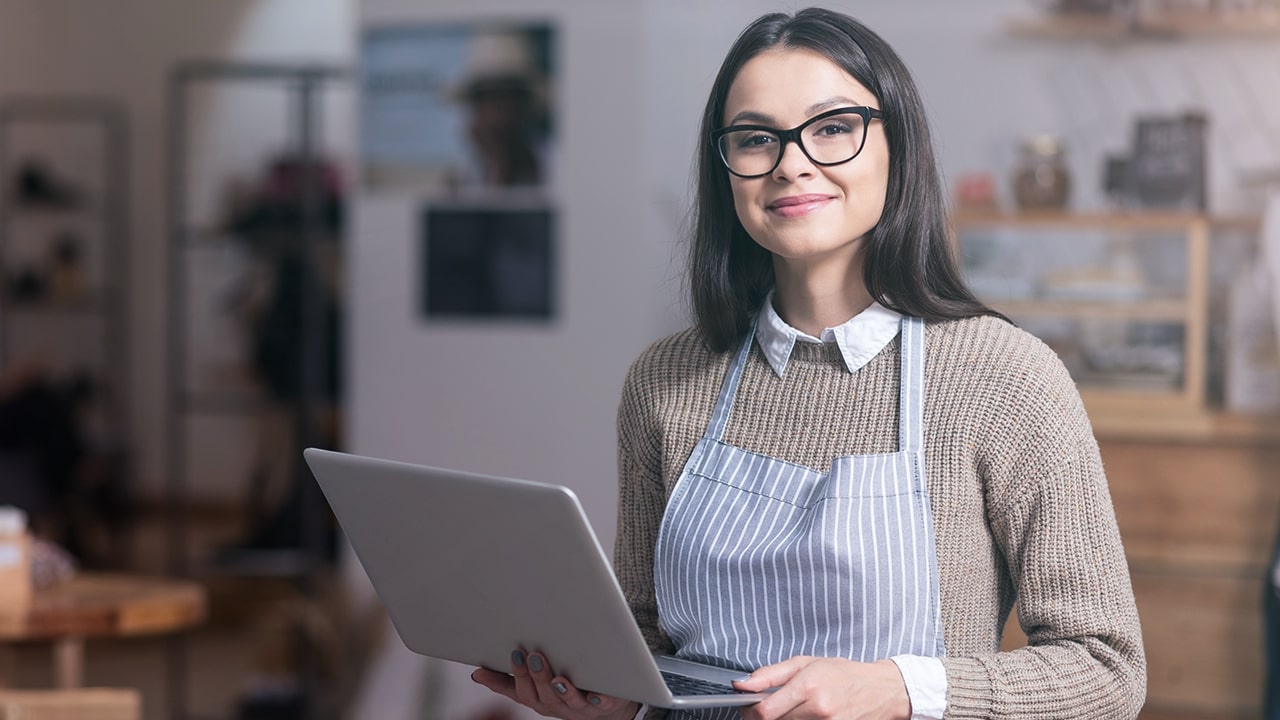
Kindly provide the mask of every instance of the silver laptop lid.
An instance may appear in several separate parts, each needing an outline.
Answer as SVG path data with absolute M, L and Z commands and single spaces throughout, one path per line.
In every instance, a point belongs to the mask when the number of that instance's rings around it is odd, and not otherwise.
M 308 448 L 303 454 L 404 643 L 412 652 L 509 673 L 512 649 L 540 650 L 579 688 L 662 707 L 673 703 L 580 503 L 571 490 L 555 485 L 501 478 Z

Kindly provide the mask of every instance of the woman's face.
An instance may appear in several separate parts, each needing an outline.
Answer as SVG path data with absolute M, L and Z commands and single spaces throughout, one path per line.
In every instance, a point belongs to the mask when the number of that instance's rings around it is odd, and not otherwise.
M 881 120 L 872 120 L 866 128 L 867 137 L 860 153 L 849 162 L 825 167 L 813 163 L 795 143 L 787 143 L 780 162 L 771 173 L 754 179 L 729 175 L 737 217 L 753 240 L 775 255 L 775 263 L 797 266 L 832 262 L 854 262 L 861 246 L 861 238 L 878 223 L 885 203 L 890 155 Z M 859 106 L 879 107 L 878 99 L 851 75 L 819 53 L 801 49 L 773 49 L 755 56 L 742 67 L 727 92 L 724 125 L 755 124 L 783 130 L 797 127 L 815 115 L 840 107 Z

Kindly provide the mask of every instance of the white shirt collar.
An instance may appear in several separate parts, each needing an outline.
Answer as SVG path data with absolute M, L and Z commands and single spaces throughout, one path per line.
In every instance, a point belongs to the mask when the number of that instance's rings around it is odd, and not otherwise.
M 824 329 L 819 339 L 789 326 L 776 312 L 772 303 L 774 295 L 770 291 L 756 320 L 756 339 L 766 359 L 779 377 L 783 377 L 796 341 L 812 343 L 836 342 L 849 372 L 855 372 L 881 351 L 899 332 L 902 315 L 873 301 L 869 307 L 837 327 Z

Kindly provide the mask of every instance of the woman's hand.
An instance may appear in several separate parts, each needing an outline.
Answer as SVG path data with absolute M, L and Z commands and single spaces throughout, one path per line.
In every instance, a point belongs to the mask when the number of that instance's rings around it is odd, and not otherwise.
M 482 668 L 472 672 L 472 680 L 531 709 L 542 715 L 567 720 L 632 720 L 640 708 L 638 703 L 600 694 L 580 691 L 565 677 L 556 675 L 547 659 L 539 653 L 526 654 L 519 649 L 512 653 L 511 676 Z
M 910 720 L 911 705 L 904 681 L 895 663 L 891 660 L 863 663 L 840 659 L 797 656 L 786 661 L 758 669 L 745 680 L 735 682 L 735 688 L 755 692 L 777 687 L 766 699 L 755 705 L 740 709 L 744 720 L 779 720 Z

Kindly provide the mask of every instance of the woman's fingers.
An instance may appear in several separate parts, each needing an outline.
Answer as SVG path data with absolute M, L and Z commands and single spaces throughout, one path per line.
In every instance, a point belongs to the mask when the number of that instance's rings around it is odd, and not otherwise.
M 484 668 L 477 668 L 471 675 L 472 680 L 494 692 L 502 695 L 514 701 L 519 702 L 514 680 L 511 676 Z
M 518 649 L 511 653 L 511 670 L 516 696 L 517 701 L 527 705 L 532 701 L 536 700 L 538 696 L 533 679 L 530 675 L 527 655 L 522 650 Z
M 537 700 L 548 710 L 564 704 L 562 691 L 563 683 L 558 687 L 553 687 L 553 672 L 545 657 L 538 653 L 529 653 L 526 662 L 528 673 L 533 682 Z
M 479 667 L 472 674 L 473 680 L 493 691 L 548 717 L 572 719 L 615 718 L 632 718 L 639 707 L 637 703 L 613 697 L 580 691 L 566 677 L 556 674 L 545 656 L 538 652 L 526 653 L 518 649 L 511 655 L 511 676 Z
M 734 685 L 737 689 L 752 692 L 759 692 L 772 688 L 782 687 L 803 669 L 814 662 L 817 658 L 806 656 L 796 656 L 780 663 L 761 667 L 750 674 L 746 679 L 735 681 Z

